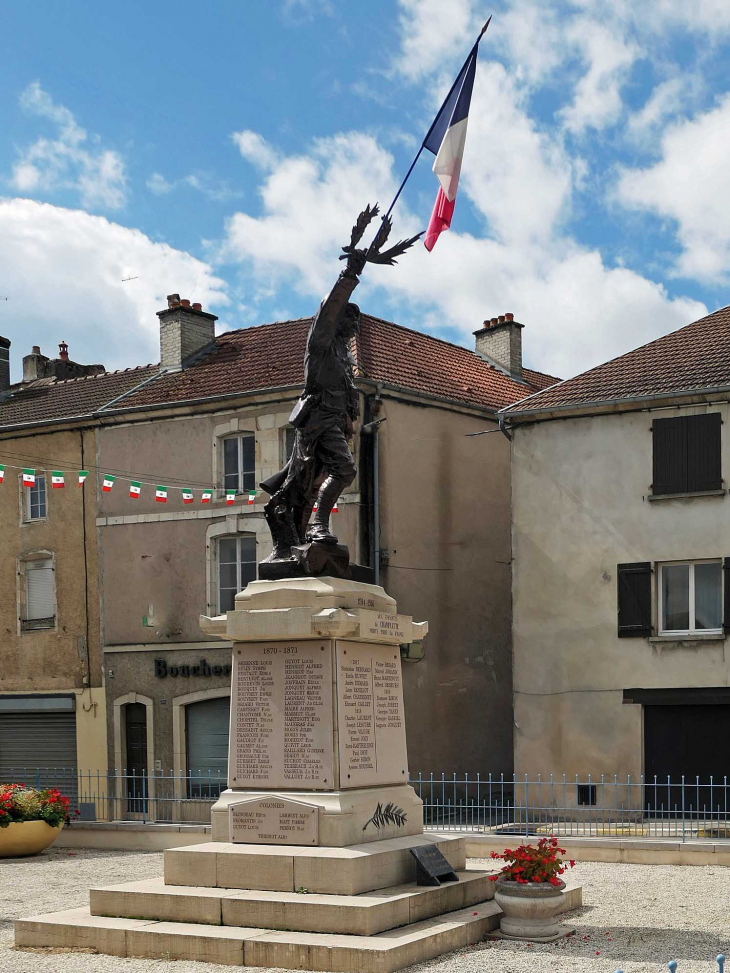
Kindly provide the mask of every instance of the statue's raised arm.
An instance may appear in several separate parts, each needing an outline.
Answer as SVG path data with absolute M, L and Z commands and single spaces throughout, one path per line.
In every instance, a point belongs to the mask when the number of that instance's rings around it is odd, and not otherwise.
M 376 205 L 363 210 L 352 230 L 350 244 L 344 247 L 341 259 L 347 261 L 334 286 L 322 302 L 309 330 L 304 361 L 304 391 L 291 414 L 290 421 L 297 431 L 292 452 L 285 467 L 260 485 L 271 497 L 264 510 L 272 534 L 273 552 L 263 563 L 267 564 L 266 577 L 273 577 L 281 569 L 278 576 L 292 576 L 316 562 L 326 563 L 327 558 L 306 559 L 303 549 L 304 544 L 329 545 L 332 555 L 339 540 L 330 531 L 330 514 L 340 495 L 355 477 L 356 469 L 349 443 L 359 411 L 359 398 L 355 380 L 350 344 L 360 327 L 360 310 L 349 299 L 367 262 L 391 264 L 417 240 L 418 236 L 403 241 L 381 253 L 390 233 L 391 221 L 385 218 L 369 249 L 357 249 L 366 228 L 379 211 Z M 336 548 L 347 560 L 346 548 Z M 309 520 L 316 503 L 316 510 L 311 526 Z

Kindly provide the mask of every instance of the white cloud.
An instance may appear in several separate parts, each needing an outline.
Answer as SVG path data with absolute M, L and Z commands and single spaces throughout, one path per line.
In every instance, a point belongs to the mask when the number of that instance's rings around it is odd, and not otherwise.
M 146 180 L 146 185 L 149 190 L 156 195 L 165 195 L 171 192 L 175 187 L 175 183 L 170 183 L 161 173 L 155 172 Z
M 628 77 L 628 72 L 641 53 L 637 45 L 621 37 L 617 29 L 587 18 L 577 18 L 569 24 L 566 33 L 566 40 L 579 50 L 582 61 L 587 65 L 587 71 L 578 81 L 574 89 L 572 103 L 559 112 L 566 127 L 570 132 L 579 133 L 589 128 L 599 130 L 617 121 L 623 107 L 621 89 Z
M 558 211 L 569 199 L 570 179 L 559 181 L 561 157 L 544 162 L 544 146 L 523 119 L 525 145 L 518 141 L 515 155 L 527 158 L 514 181 L 505 173 L 492 182 L 482 177 L 486 162 L 479 138 L 474 141 L 470 176 L 465 164 L 464 188 L 498 231 L 493 238 L 478 239 L 455 229 L 444 234 L 431 255 L 419 244 L 395 268 L 367 267 L 357 301 L 365 310 L 376 287 L 383 290 L 398 322 L 426 330 L 456 329 L 468 347 L 482 319 L 510 310 L 526 325 L 525 344 L 526 363 L 565 377 L 685 324 L 707 312 L 702 304 L 683 298 L 670 298 L 662 286 L 628 269 L 607 267 L 598 252 L 582 247 L 561 232 Z M 263 214 L 257 218 L 242 212 L 229 219 L 221 260 L 243 263 L 246 280 L 262 289 L 262 296 L 284 283 L 311 297 L 313 310 L 342 267 L 337 260 L 340 246 L 348 241 L 350 225 L 365 201 L 389 199 L 396 182 L 392 157 L 369 135 L 353 132 L 314 142 L 308 154 L 281 158 L 273 170 L 262 177 Z M 403 237 L 421 228 L 428 214 L 415 215 L 399 202 L 394 236 Z M 547 230 L 539 233 L 532 209 L 541 207 L 540 195 L 555 196 L 542 210 Z M 520 188 L 527 196 L 522 210 L 518 207 Z M 513 105 L 515 125 L 521 120 Z M 255 293 L 248 298 L 255 305 Z
M 625 169 L 621 174 L 617 188 L 617 198 L 625 206 L 650 212 L 676 222 L 678 239 L 683 249 L 674 269 L 677 274 L 705 281 L 727 283 L 730 279 L 730 196 L 727 191 L 727 176 L 730 165 L 730 94 L 710 110 L 690 120 L 683 120 L 667 128 L 661 142 L 661 160 L 648 168 Z
M 629 116 L 627 123 L 627 134 L 635 141 L 646 143 L 648 149 L 651 141 L 656 146 L 656 136 L 666 122 L 678 113 L 695 93 L 700 86 L 699 78 L 693 76 L 681 75 L 683 76 L 671 78 L 657 85 L 641 109 Z
M 399 18 L 401 37 L 401 48 L 397 65 L 398 70 L 413 80 L 419 79 L 432 72 L 440 71 L 448 60 L 461 51 L 464 58 L 475 40 L 482 23 L 477 15 L 478 5 L 474 0 L 399 0 L 398 5 L 401 11 Z
M 231 138 L 237 146 L 242 157 L 256 167 L 266 171 L 273 169 L 278 159 L 277 153 L 260 134 L 250 130 L 243 130 L 232 134 Z
M 155 172 L 146 180 L 146 187 L 155 195 L 166 195 L 181 187 L 185 187 L 195 189 L 210 199 L 221 202 L 227 201 L 242 196 L 241 191 L 231 189 L 227 183 L 217 180 L 209 173 L 190 174 L 172 182 L 167 180 L 162 174 Z
M 70 210 L 26 199 L 0 199 L 0 265 L 3 269 L 5 303 L 0 332 L 13 341 L 11 353 L 14 376 L 18 379 L 21 360 L 33 344 L 40 344 L 45 354 L 54 355 L 61 340 L 69 342 L 71 357 L 83 363 L 103 362 L 109 369 L 159 361 L 158 319 L 154 313 L 166 306 L 165 295 L 176 292 L 209 308 L 228 304 L 224 282 L 215 276 L 210 265 L 164 243 L 154 242 L 141 232 L 79 210 Z M 138 278 L 124 283 L 121 279 L 133 276 Z
M 37 82 L 33 82 L 20 95 L 20 105 L 27 112 L 48 120 L 58 128 L 57 139 L 39 138 L 21 152 L 19 161 L 14 166 L 10 184 L 18 191 L 24 193 L 72 188 L 79 192 L 82 205 L 89 208 L 118 209 L 125 205 L 127 179 L 123 160 L 117 151 L 86 148 L 89 141 L 86 131 L 79 127 L 73 115 L 66 107 L 56 104 Z

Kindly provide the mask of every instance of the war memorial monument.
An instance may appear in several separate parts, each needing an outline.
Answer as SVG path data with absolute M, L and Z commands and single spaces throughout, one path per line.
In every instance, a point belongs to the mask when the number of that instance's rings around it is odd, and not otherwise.
M 271 495 L 266 511 L 274 550 L 259 566 L 259 577 L 236 596 L 235 609 L 224 616 L 200 619 L 204 632 L 233 642 L 228 787 L 211 809 L 212 841 L 164 851 L 164 878 L 90 890 L 90 907 L 17 921 L 16 945 L 85 948 L 120 956 L 203 960 L 230 965 L 330 971 L 387 973 L 475 942 L 500 925 L 488 872 L 466 869 L 464 837 L 423 836 L 422 802 L 408 782 L 400 646 L 424 639 L 428 625 L 402 613 L 382 587 L 362 581 L 363 569 L 349 563 L 348 551 L 330 531 L 330 510 L 356 473 L 348 441 L 359 412 L 348 342 L 359 325 L 359 309 L 348 301 L 367 262 L 391 264 L 416 238 L 382 251 L 391 227 L 386 218 L 369 250 L 356 248 L 377 207 L 362 212 L 343 255 L 347 265 L 313 320 L 307 343 L 304 393 L 291 415 L 296 434 L 291 457 L 283 470 L 261 486 Z

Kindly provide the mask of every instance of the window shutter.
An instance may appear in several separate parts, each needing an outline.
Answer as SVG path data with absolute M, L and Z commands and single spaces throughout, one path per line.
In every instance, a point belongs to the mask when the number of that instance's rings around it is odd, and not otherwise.
M 35 561 L 30 561 L 25 564 L 26 584 L 26 620 L 30 621 L 40 619 L 54 618 L 55 612 L 55 604 L 53 570 L 52 560 L 49 558 Z
M 725 557 L 723 561 L 723 629 L 725 634 L 730 634 L 730 557 Z
M 655 419 L 652 425 L 653 439 L 653 475 L 652 494 L 657 495 L 710 491 L 722 488 L 721 463 L 721 416 L 719 412 L 700 415 Z
M 649 561 L 630 564 L 618 564 L 617 569 L 618 603 L 618 637 L 649 637 L 652 633 L 652 616 L 651 587 L 652 567 Z

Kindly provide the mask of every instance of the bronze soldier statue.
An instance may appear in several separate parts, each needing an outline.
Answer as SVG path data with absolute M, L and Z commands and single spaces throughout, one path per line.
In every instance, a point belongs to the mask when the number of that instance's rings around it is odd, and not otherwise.
M 367 262 L 390 264 L 416 241 L 418 236 L 401 242 L 384 253 L 379 252 L 390 234 L 391 222 L 385 218 L 371 248 L 355 249 L 368 224 L 378 213 L 377 205 L 365 209 L 360 215 L 342 257 L 348 262 L 331 291 L 322 302 L 309 330 L 304 361 L 305 382 L 303 394 L 291 414 L 290 421 L 297 431 L 292 451 L 285 468 L 259 485 L 271 496 L 264 509 L 273 540 L 273 552 L 263 563 L 288 562 L 304 563 L 299 555 L 302 544 L 337 546 L 338 539 L 330 530 L 331 512 L 339 497 L 356 475 L 354 459 L 348 442 L 359 414 L 359 397 L 354 378 L 354 362 L 348 346 L 360 327 L 360 309 L 348 301 Z M 315 500 L 317 510 L 310 526 L 309 521 Z

